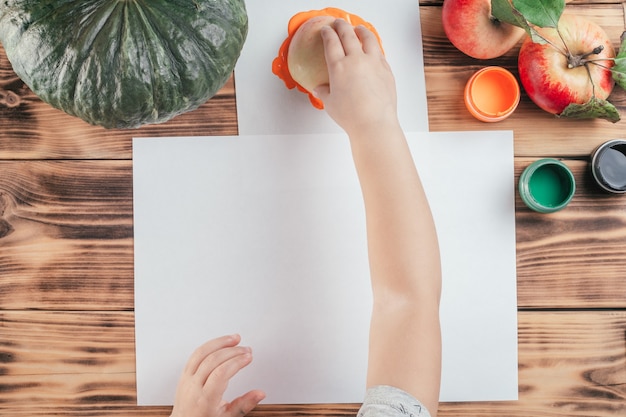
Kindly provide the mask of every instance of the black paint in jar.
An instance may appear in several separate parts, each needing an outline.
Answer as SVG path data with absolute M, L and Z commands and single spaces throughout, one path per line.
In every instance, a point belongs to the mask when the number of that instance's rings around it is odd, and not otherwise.
M 601 145 L 593 153 L 591 159 L 591 168 L 593 176 L 598 185 L 605 190 L 612 193 L 626 193 L 626 140 L 617 139 L 609 141 Z

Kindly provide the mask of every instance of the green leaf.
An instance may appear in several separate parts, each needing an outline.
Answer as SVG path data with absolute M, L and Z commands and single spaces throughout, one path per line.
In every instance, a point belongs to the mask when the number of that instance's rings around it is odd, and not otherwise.
M 594 96 L 586 104 L 577 104 L 573 103 L 567 106 L 563 112 L 558 116 L 562 117 L 578 119 L 588 119 L 599 118 L 607 120 L 613 123 L 620 121 L 620 115 L 616 107 L 607 101 L 599 99 Z
M 615 65 L 611 69 L 613 77 L 617 85 L 626 90 L 626 56 L 621 58 L 615 58 Z
M 518 12 L 514 8 L 510 0 L 491 0 L 491 12 L 493 16 L 499 21 L 511 24 L 525 29 L 528 25 L 525 18 Z
M 624 31 L 620 37 L 621 43 L 620 49 L 618 54 L 615 59 L 615 65 L 611 69 L 613 78 L 618 85 L 624 89 L 626 89 L 626 31 Z
M 531 38 L 534 43 L 541 44 L 546 44 L 548 43 L 544 37 L 535 29 L 535 27 L 529 25 L 527 30 L 526 30 L 528 34 Z
M 556 28 L 561 15 L 565 7 L 565 0 L 513 0 L 513 5 L 524 17 L 527 21 L 534 25 L 541 27 L 551 27 Z
M 499 21 L 523 28 L 535 43 L 545 44 L 546 42 L 544 38 L 539 35 L 534 27 L 532 27 L 522 13 L 514 7 L 510 0 L 491 0 L 492 12 L 492 16 Z

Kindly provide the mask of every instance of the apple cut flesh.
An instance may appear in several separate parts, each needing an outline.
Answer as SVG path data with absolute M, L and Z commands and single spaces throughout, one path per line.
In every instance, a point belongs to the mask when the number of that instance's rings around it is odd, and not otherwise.
M 336 19 L 334 16 L 317 16 L 311 18 L 301 25 L 296 32 L 291 40 L 289 47 L 287 58 L 287 65 L 292 78 L 302 87 L 311 92 L 317 87 L 329 83 L 329 77 L 324 52 L 324 47 L 320 32 L 323 26 L 331 26 Z
M 559 32 L 554 28 L 539 28 L 538 31 L 548 42 L 544 44 L 535 43 L 528 37 L 521 46 L 518 61 L 518 65 L 520 80 L 528 96 L 538 106 L 551 114 L 561 114 L 569 104 L 586 104 L 593 96 L 604 101 L 611 93 L 614 83 L 610 69 L 614 64 L 612 60 L 615 56 L 615 51 L 609 38 L 601 27 L 586 18 L 569 14 L 562 14 L 558 24 Z M 597 54 L 592 52 L 596 49 L 602 49 Z
M 294 15 L 290 20 L 288 26 L 288 35 L 279 48 L 278 55 L 272 62 L 272 72 L 282 80 L 288 89 L 296 88 L 308 94 L 311 104 L 318 109 L 324 109 L 323 102 L 314 96 L 313 92 L 316 87 L 329 83 L 327 64 L 325 58 L 323 41 L 320 33 L 323 27 L 332 26 L 336 19 L 342 19 L 354 26 L 363 26 L 371 31 L 376 37 L 382 50 L 381 40 L 376 30 L 371 24 L 360 17 L 337 8 L 329 7 L 324 9 L 301 12 Z
M 442 11 L 442 22 L 444 31 L 447 37 L 454 46 L 462 52 L 471 57 L 479 59 L 492 59 L 503 55 L 514 47 L 520 40 L 525 33 L 523 29 L 496 19 L 491 14 L 491 0 L 444 0 Z

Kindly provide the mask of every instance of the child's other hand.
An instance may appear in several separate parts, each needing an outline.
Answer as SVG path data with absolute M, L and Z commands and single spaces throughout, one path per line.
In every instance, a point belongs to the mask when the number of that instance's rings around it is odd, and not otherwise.
M 376 128 L 383 130 L 397 123 L 397 105 L 395 80 L 378 42 L 377 36 L 363 26 L 354 27 L 342 19 L 337 19 L 332 27 L 324 27 L 321 33 L 324 44 L 325 56 L 329 74 L 329 85 L 318 86 L 314 92 L 323 102 L 327 112 L 349 135 L 356 134 Z
M 251 411 L 266 395 L 261 391 L 251 391 L 229 402 L 223 399 L 229 380 L 252 361 L 252 354 L 250 348 L 238 346 L 241 340 L 240 335 L 232 335 L 222 337 L 209 341 L 197 349 L 191 356 L 182 374 L 177 388 L 175 401 L 171 416 L 176 417 L 240 417 Z

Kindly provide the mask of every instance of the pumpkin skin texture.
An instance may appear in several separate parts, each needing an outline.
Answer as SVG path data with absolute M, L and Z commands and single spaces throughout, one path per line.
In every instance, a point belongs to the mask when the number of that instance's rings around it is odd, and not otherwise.
M 90 123 L 108 128 L 135 128 L 145 124 L 162 123 L 179 114 L 195 109 L 212 97 L 230 78 L 246 38 L 248 23 L 244 0 L 2 0 L 0 4 L 0 39 L 15 72 L 29 88 L 45 102 Z

